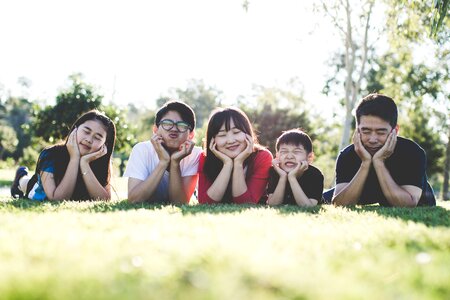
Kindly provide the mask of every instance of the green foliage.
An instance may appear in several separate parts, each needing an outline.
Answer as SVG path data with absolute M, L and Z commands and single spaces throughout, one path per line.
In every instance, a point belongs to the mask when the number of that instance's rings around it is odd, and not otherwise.
M 35 134 L 52 143 L 61 140 L 67 136 L 71 126 L 81 114 L 90 110 L 99 108 L 103 97 L 96 92 L 92 86 L 84 82 L 82 74 L 77 73 L 69 76 L 70 85 L 67 89 L 60 92 L 56 99 L 56 106 L 48 106 L 39 113 L 35 123 Z
M 22 166 L 27 166 L 32 169 L 36 166 L 37 160 L 39 156 L 40 151 L 37 150 L 36 147 L 32 146 L 28 146 L 30 147 L 25 148 L 23 152 L 23 154 L 19 159 L 19 160 L 18 164 Z
M 448 14 L 448 9 L 450 4 L 450 0 L 436 0 L 435 3 L 435 10 L 433 16 L 433 21 L 431 31 L 431 35 L 435 37 L 437 33 L 443 24 L 443 22 L 445 18 Z
M 313 140 L 315 136 L 311 131 L 311 125 L 305 112 L 297 113 L 287 108 L 281 108 L 273 107 L 267 104 L 258 109 L 254 110 L 247 108 L 246 112 L 255 128 L 255 129 L 258 134 L 259 140 L 261 144 L 269 148 L 273 154 L 275 151 L 275 147 L 276 139 L 280 136 L 282 132 L 294 128 L 301 128 L 308 133 Z
M 195 127 L 201 128 L 206 121 L 207 121 L 210 114 L 213 109 L 220 105 L 221 101 L 220 100 L 222 93 L 223 92 L 214 87 L 206 85 L 203 80 L 190 79 L 192 80 L 189 80 L 186 88 L 173 88 L 168 92 L 175 98 L 179 99 L 184 102 L 190 105 L 194 111 L 196 116 L 197 126 Z M 163 97 L 159 99 L 158 98 L 157 103 L 158 107 L 162 106 L 170 97 Z
M 359 207 L 341 208 L 322 206 L 306 209 L 290 206 L 275 208 L 248 205 L 180 206 L 157 206 L 146 204 L 132 205 L 125 202 L 83 202 L 41 203 L 25 200 L 14 201 L 3 198 L 0 202 L 0 258 L 2 265 L 0 276 L 0 293 L 4 299 L 251 299 L 446 299 L 450 293 L 450 273 L 449 269 L 450 233 L 449 202 L 436 207 L 407 209 L 403 208 Z
M 10 126 L 6 124 L 1 124 L 0 122 L 0 159 L 4 159 L 5 154 L 12 154 L 15 150 L 18 143 L 18 141 L 16 133 L 14 129 Z

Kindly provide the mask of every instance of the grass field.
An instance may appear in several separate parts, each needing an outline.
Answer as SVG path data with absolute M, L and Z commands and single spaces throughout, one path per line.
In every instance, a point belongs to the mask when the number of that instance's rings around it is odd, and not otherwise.
M 165 206 L 131 205 L 122 200 L 110 203 L 92 202 L 37 203 L 26 200 L 12 200 L 8 197 L 1 197 L 0 204 L 0 298 L 5 299 L 450 299 L 450 203 L 440 202 L 437 207 L 429 208 L 401 209 L 370 207 L 336 208 L 332 206 L 323 206 L 310 209 L 301 209 L 294 207 L 270 208 L 265 207 L 221 205 L 215 206 Z

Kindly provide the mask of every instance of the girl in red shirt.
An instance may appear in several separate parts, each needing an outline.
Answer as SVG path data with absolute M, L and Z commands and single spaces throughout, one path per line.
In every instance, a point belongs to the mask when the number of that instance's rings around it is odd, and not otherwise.
M 250 122 L 245 113 L 236 107 L 215 109 L 210 116 L 207 129 L 206 154 L 200 158 L 199 171 L 198 199 L 200 204 L 229 203 L 239 204 L 248 203 L 257 204 L 265 194 L 273 155 L 266 149 L 259 145 Z

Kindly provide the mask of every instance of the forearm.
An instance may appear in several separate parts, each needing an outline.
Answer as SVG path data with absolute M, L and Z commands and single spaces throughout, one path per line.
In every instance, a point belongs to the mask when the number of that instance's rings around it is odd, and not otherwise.
M 338 191 L 336 190 L 334 196 L 332 200 L 333 204 L 340 206 L 353 205 L 357 204 L 358 200 L 360 197 L 366 180 L 370 170 L 371 162 L 363 162 L 360 167 L 360 168 L 353 178 L 342 190 Z
M 143 202 L 150 199 L 156 190 L 158 185 L 162 178 L 167 167 L 167 164 L 160 162 L 157 166 L 152 174 L 143 181 L 131 188 L 129 185 L 128 192 L 128 201 L 131 203 L 138 203 Z
M 403 207 L 414 207 L 418 204 L 414 199 L 411 194 L 410 194 L 396 183 L 387 169 L 383 161 L 375 161 L 374 164 L 374 168 L 377 175 L 380 186 L 383 193 L 387 200 L 392 206 Z
M 243 165 L 239 163 L 237 164 L 235 163 L 233 167 L 232 182 L 232 195 L 233 197 L 237 197 L 245 193 L 248 189 L 245 176 L 244 171 Z
M 223 198 L 227 189 L 228 185 L 229 184 L 231 175 L 233 171 L 233 167 L 232 162 L 230 163 L 225 163 L 222 168 L 222 169 L 217 177 L 213 183 L 209 188 L 207 192 L 208 197 L 215 201 L 220 202 Z
M 280 205 L 283 203 L 287 179 L 286 176 L 282 176 L 284 177 L 280 177 L 277 185 L 273 193 L 269 195 L 267 202 L 267 204 L 273 206 Z
M 298 205 L 304 207 L 302 206 L 308 207 L 317 205 L 318 201 L 314 199 L 311 199 L 306 195 L 298 182 L 297 178 L 290 176 L 288 179 L 294 198 L 297 204 Z
M 180 167 L 178 162 L 172 161 L 170 165 L 169 180 L 169 201 L 173 204 L 185 204 L 189 202 L 189 200 L 183 184 L 183 180 L 182 180 Z
M 88 192 L 91 198 L 91 199 L 106 200 L 111 200 L 111 195 L 110 186 L 108 183 L 107 187 L 102 186 L 96 177 L 91 168 L 89 163 L 80 163 L 80 169 L 83 177 L 82 177 L 85 184 Z
M 71 158 L 68 165 L 62 180 L 61 181 L 58 186 L 54 189 L 53 193 L 47 194 L 47 198 L 50 200 L 58 200 L 71 199 L 75 188 L 79 170 L 79 158 Z

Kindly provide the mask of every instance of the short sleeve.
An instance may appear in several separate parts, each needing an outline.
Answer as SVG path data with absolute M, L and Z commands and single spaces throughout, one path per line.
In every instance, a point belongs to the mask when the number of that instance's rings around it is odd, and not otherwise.
M 202 149 L 199 147 L 194 147 L 192 153 L 181 161 L 181 167 L 182 167 L 181 171 L 181 175 L 182 177 L 193 176 L 198 174 L 199 165 L 200 157 L 202 153 Z
M 48 150 L 43 150 L 40 155 L 39 157 L 39 161 L 40 165 L 39 166 L 39 170 L 42 172 L 54 173 L 54 159 L 51 158 L 50 151 Z
M 345 149 L 339 154 L 336 164 L 336 184 L 347 183 L 351 181 L 355 175 L 361 164 L 361 161 L 354 151 L 353 144 Z M 356 165 L 356 170 L 355 168 Z
M 130 155 L 125 172 L 123 176 L 125 177 L 129 177 L 138 179 L 142 181 L 146 180 L 148 174 L 147 167 L 150 154 L 148 150 L 145 143 L 139 143 L 134 146 Z M 148 146 L 153 147 L 151 144 Z

